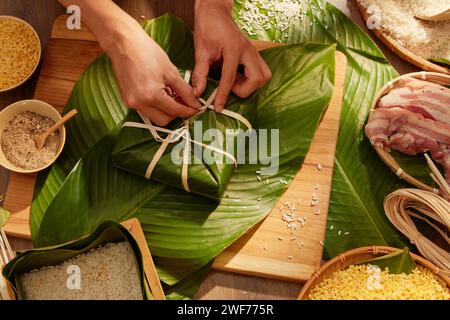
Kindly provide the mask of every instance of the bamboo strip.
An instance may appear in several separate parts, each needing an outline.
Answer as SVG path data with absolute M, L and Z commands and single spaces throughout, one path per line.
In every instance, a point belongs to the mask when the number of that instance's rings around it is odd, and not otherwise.
M 387 216 L 393 225 L 414 243 L 421 254 L 439 267 L 446 275 L 450 276 L 450 253 L 437 245 L 422 234 L 417 228 L 411 217 L 418 217 L 426 222 L 443 236 L 449 245 L 450 240 L 446 235 L 445 231 L 427 219 L 418 215 L 410 210 L 414 210 L 444 225 L 450 231 L 450 203 L 446 200 L 438 195 L 427 191 L 415 189 L 400 189 L 387 196 L 384 202 L 384 208 Z

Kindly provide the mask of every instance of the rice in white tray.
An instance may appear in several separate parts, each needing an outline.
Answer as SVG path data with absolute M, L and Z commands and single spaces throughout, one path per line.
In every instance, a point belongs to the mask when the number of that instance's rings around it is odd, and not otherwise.
M 128 242 L 112 243 L 96 248 L 85 254 L 77 256 L 58 265 L 44 267 L 39 270 L 34 270 L 20 276 L 25 299 L 30 300 L 142 300 L 143 298 L 137 263 L 133 250 Z M 79 290 L 75 280 L 77 276 L 77 270 L 80 271 Z
M 358 0 L 359 3 L 366 8 L 370 8 L 370 15 L 375 17 L 379 15 L 381 19 L 381 27 L 391 35 L 399 44 L 408 49 L 417 55 L 427 59 L 436 59 L 441 58 L 450 60 L 450 21 L 440 22 L 432 22 L 420 20 L 415 16 L 428 16 L 436 14 L 450 8 L 450 0 Z M 376 27 L 376 21 L 370 20 Z

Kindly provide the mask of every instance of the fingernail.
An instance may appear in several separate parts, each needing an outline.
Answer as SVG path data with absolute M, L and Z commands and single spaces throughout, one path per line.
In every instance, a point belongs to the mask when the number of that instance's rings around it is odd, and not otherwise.
M 197 99 L 196 102 L 195 106 L 198 110 L 199 109 L 203 106 L 202 105 Z
M 217 112 L 221 112 L 223 110 L 224 106 L 223 104 L 218 104 L 217 106 L 216 104 L 215 111 Z

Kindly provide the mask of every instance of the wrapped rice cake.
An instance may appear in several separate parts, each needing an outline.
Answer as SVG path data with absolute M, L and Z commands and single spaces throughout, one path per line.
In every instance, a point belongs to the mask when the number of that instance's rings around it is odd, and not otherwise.
M 176 120 L 164 128 L 153 126 L 148 119 L 144 119 L 135 111 L 131 111 L 119 136 L 118 141 L 112 153 L 113 162 L 116 167 L 152 180 L 207 197 L 215 199 L 221 198 L 237 165 L 237 153 L 245 154 L 245 135 L 256 115 L 256 96 L 252 96 L 246 99 L 240 99 L 231 95 L 223 113 L 215 112 L 211 103 L 214 97 L 214 90 L 217 85 L 210 81 L 207 89 L 201 101 L 204 106 L 203 110 L 193 117 L 187 120 Z

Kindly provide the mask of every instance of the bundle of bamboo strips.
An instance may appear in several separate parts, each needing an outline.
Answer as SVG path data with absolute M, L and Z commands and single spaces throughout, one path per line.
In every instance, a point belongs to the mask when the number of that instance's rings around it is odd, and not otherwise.
M 384 202 L 384 208 L 387 216 L 393 225 L 415 244 L 419 252 L 441 269 L 446 275 L 450 276 L 450 252 L 442 248 L 426 237 L 418 230 L 412 218 L 420 219 L 428 224 L 438 232 L 446 242 L 450 245 L 450 239 L 447 233 L 450 229 L 450 187 L 438 169 L 427 154 L 425 156 L 432 171 L 430 175 L 440 188 L 440 194 L 418 189 L 400 189 L 388 195 Z M 434 222 L 430 221 L 430 217 Z

